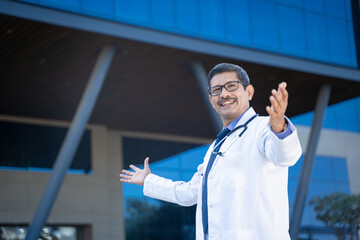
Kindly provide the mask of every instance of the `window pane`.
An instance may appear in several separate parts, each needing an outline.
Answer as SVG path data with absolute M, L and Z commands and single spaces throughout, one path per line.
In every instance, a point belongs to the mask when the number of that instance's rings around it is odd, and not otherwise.
M 21 168 L 30 170 L 33 169 L 51 169 L 55 161 L 66 134 L 67 128 L 45 126 L 25 124 L 5 122 L 0 122 L 0 167 L 6 167 Z M 81 140 L 73 161 L 70 167 L 73 170 L 79 170 L 88 173 L 91 169 L 91 140 L 90 131 L 86 130 Z
M 267 2 L 255 0 L 251 1 L 252 19 L 253 43 L 260 48 L 271 50 L 279 50 L 279 37 L 278 27 L 279 25 L 277 20 L 276 5 L 270 2 Z
M 152 7 L 152 21 L 156 29 L 157 28 L 170 30 L 174 30 L 175 26 L 175 17 L 174 15 L 175 11 L 174 4 L 174 0 L 153 0 L 151 1 Z

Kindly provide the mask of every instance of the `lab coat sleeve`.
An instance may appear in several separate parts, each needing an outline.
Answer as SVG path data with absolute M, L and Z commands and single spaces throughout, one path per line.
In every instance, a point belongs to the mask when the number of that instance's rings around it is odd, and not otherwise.
M 296 163 L 301 156 L 302 150 L 296 129 L 289 119 L 287 119 L 288 123 L 288 127 L 291 127 L 292 133 L 288 136 L 281 140 L 271 129 L 269 123 L 265 130 L 261 135 L 262 148 L 267 159 L 274 163 L 277 166 L 288 166 L 286 167 L 292 166 Z
M 203 165 L 200 165 L 197 171 L 189 182 L 178 181 L 174 181 L 152 174 L 150 174 L 145 178 L 143 191 L 145 196 L 150 197 L 169 202 L 178 204 L 182 206 L 191 206 L 197 204 L 198 194 L 198 189 L 200 185 L 202 177 L 201 176 L 201 172 L 199 172 L 199 168 Z

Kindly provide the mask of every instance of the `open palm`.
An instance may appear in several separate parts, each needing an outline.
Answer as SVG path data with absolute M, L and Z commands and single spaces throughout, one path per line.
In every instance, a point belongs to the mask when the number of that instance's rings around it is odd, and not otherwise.
M 144 161 L 144 169 L 141 169 L 133 165 L 130 165 L 130 168 L 134 170 L 134 172 L 123 169 L 122 172 L 122 174 L 120 174 L 120 181 L 123 182 L 135 184 L 140 185 L 144 185 L 144 181 L 147 175 L 151 173 L 149 166 L 149 158 L 147 157 Z

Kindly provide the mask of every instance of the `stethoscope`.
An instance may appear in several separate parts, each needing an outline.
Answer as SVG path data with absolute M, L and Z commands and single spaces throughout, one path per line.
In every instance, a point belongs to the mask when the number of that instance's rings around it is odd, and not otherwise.
M 234 143 L 234 142 L 242 136 L 248 128 L 248 124 L 258 116 L 260 115 L 256 114 L 253 116 L 243 124 L 236 127 L 232 130 L 220 141 L 213 147 L 213 149 L 212 153 L 216 155 L 223 156 L 223 155 Z M 241 132 L 238 136 L 238 138 L 234 138 L 236 139 L 227 147 L 227 149 L 222 152 L 219 151 L 217 152 L 213 150 L 215 149 L 224 141 L 233 133 L 239 129 L 242 128 L 244 129 Z

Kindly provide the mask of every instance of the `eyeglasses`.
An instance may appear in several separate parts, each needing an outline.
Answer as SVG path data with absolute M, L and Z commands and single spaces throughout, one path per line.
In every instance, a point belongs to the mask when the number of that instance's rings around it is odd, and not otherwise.
M 218 85 L 213 87 L 209 89 L 209 94 L 212 96 L 217 96 L 221 94 L 223 88 L 225 88 L 228 92 L 232 92 L 238 89 L 239 87 L 239 83 L 245 86 L 247 86 L 247 84 L 245 84 L 239 81 L 230 81 L 223 85 Z

